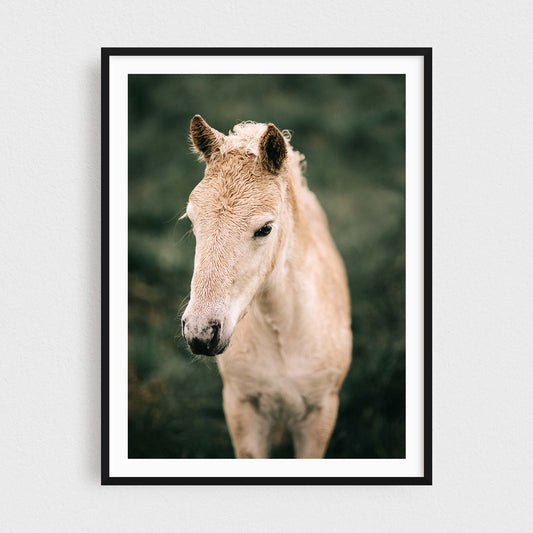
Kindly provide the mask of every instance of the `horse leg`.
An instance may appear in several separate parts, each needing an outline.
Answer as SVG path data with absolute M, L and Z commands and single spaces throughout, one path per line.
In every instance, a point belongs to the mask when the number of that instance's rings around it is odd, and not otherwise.
M 337 416 L 339 402 L 337 394 L 331 394 L 326 397 L 319 407 L 315 408 L 309 412 L 305 418 L 296 423 L 292 430 L 296 458 L 322 458 L 325 454 L 329 440 L 334 428 Z
M 266 458 L 268 454 L 268 440 L 270 429 L 270 425 L 267 419 L 261 416 L 251 402 L 241 400 L 237 394 L 229 387 L 225 386 L 223 390 L 223 405 L 226 419 L 234 449 L 237 458 Z

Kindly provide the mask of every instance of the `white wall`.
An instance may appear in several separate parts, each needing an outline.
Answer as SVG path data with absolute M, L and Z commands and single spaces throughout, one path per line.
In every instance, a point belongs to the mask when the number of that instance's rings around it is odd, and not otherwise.
M 328 3 L 308 0 L 157 2 L 93 0 L 89 2 L 3 0 L 0 15 L 2 41 L 0 69 L 1 103 L 0 274 L 0 420 L 0 528 L 4 531 L 292 531 L 524 531 L 533 528 L 530 507 L 532 485 L 532 326 L 533 286 L 530 275 L 533 266 L 532 167 L 533 92 L 531 23 L 533 12 L 530 1 L 368 1 Z M 99 48 L 105 46 L 434 46 L 434 487 L 99 487 L 100 229 L 100 101 Z

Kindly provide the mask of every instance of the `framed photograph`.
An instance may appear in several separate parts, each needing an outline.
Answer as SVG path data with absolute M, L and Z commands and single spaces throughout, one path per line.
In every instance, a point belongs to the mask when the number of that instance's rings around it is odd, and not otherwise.
M 431 394 L 431 147 L 432 57 L 430 48 L 237 48 L 233 49 L 103 48 L 102 53 L 102 484 L 432 484 Z

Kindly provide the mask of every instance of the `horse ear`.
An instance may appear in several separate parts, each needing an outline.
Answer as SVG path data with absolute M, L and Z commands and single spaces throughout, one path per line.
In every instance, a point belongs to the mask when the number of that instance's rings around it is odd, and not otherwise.
M 285 139 L 279 130 L 271 122 L 267 127 L 266 131 L 263 135 L 259 143 L 261 163 L 264 169 L 274 174 L 278 172 L 287 156 L 287 151 Z
M 202 153 L 206 161 L 210 158 L 214 151 L 218 150 L 224 139 L 224 135 L 213 128 L 210 127 L 200 115 L 195 115 L 191 121 L 190 127 L 191 139 L 195 148 L 198 152 Z

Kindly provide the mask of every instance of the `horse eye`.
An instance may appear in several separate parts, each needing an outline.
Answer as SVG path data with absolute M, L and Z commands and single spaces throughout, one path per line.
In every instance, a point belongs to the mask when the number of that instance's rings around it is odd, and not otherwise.
M 270 234 L 270 233 L 272 229 L 272 225 L 271 223 L 267 223 L 259 229 L 254 233 L 254 237 L 264 237 Z

